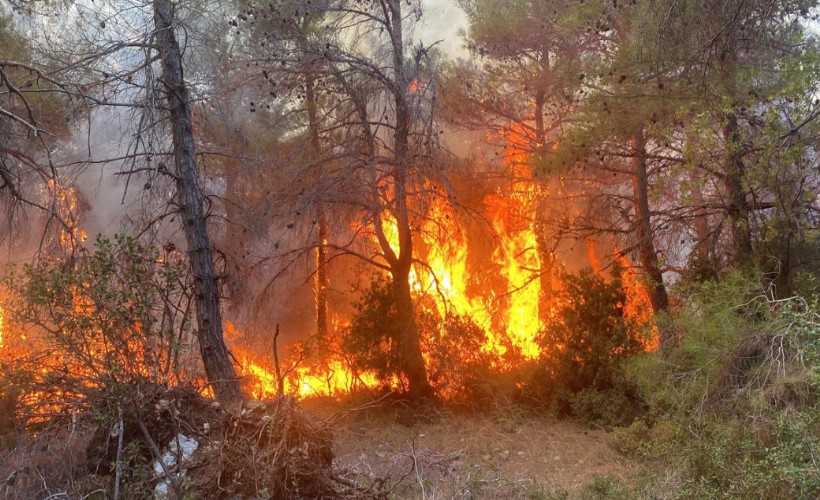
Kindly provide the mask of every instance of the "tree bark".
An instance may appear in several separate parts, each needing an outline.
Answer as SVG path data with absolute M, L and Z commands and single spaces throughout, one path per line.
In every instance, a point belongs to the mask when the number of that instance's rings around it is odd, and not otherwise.
M 555 269 L 555 256 L 554 249 L 550 247 L 549 242 L 545 234 L 543 224 L 537 222 L 535 226 L 537 250 L 541 261 L 539 281 L 541 289 L 539 297 L 539 317 L 544 323 L 551 319 L 551 310 L 553 306 L 553 276 Z M 547 90 L 540 88 L 535 91 L 534 102 L 534 118 L 536 130 L 536 151 L 540 154 L 546 140 L 546 131 L 544 121 L 544 110 Z M 539 218 L 550 208 L 542 201 L 537 202 L 536 213 Z
M 391 19 L 391 40 L 393 55 L 393 67 L 395 82 L 392 90 L 396 115 L 396 127 L 394 133 L 394 164 L 392 174 L 395 205 L 394 215 L 397 225 L 399 244 L 397 259 L 391 266 L 398 320 L 402 334 L 399 340 L 399 363 L 408 380 L 410 396 L 416 398 L 428 397 L 432 392 L 427 377 L 426 369 L 420 346 L 419 332 L 415 323 L 414 310 L 409 281 L 413 252 L 412 234 L 408 206 L 408 186 L 410 170 L 409 143 L 411 113 L 406 95 L 409 83 L 404 66 L 404 56 L 402 30 L 401 0 L 386 0 Z
M 328 262 L 327 256 L 328 224 L 321 199 L 317 204 L 317 214 L 318 236 L 316 251 L 315 297 L 316 305 L 317 334 L 321 339 L 326 339 L 329 331 L 328 318 L 328 299 L 327 295 L 329 287 Z M 315 80 L 313 74 L 307 74 L 305 79 L 306 97 L 306 105 L 308 117 L 308 126 L 310 149 L 310 156 L 312 161 L 318 161 L 321 156 L 321 142 L 319 132 L 317 96 L 315 90 Z
M 668 296 L 663 280 L 663 276 L 658 264 L 657 253 L 654 245 L 648 196 L 648 177 L 645 147 L 646 143 L 642 124 L 636 130 L 632 138 L 633 158 L 633 193 L 636 221 L 636 233 L 639 257 L 644 271 L 649 281 L 650 291 L 650 299 L 655 312 L 668 310 Z
M 173 4 L 168 0 L 153 0 L 156 45 L 162 62 L 163 83 L 166 87 L 172 133 L 175 168 L 177 181 L 175 199 L 181 211 L 183 228 L 188 248 L 188 256 L 194 278 L 194 287 L 199 347 L 207 378 L 218 400 L 231 404 L 241 401 L 242 396 L 238 380 L 224 343 L 219 291 L 211 243 L 208 235 L 203 205 L 204 197 L 200 189 L 192 127 L 192 114 L 189 91 L 184 81 L 181 52 L 175 33 Z
M 407 263 L 399 265 L 392 269 L 394 299 L 397 313 L 397 321 L 401 328 L 401 336 L 398 340 L 398 360 L 402 371 L 407 378 L 409 395 L 412 399 L 425 399 L 431 397 L 433 392 L 428 380 L 425 362 L 421 351 L 420 338 L 414 315 L 414 307 L 409 280 L 411 266 Z
M 696 260 L 695 265 L 697 272 L 704 276 L 714 276 L 716 267 L 712 257 L 713 241 L 706 210 L 706 203 L 701 190 L 701 172 L 697 169 L 693 169 L 689 174 L 691 196 L 693 205 L 697 210 L 694 215 L 693 228 L 695 235 L 695 251 L 694 255 L 690 256 L 690 263 Z
M 745 167 L 742 156 L 740 132 L 735 112 L 730 112 L 725 117 L 723 132 L 726 150 L 725 163 L 725 185 L 728 192 L 729 200 L 728 215 L 731 222 L 732 239 L 735 252 L 735 260 L 740 266 L 751 262 L 753 251 L 750 221 L 751 208 L 746 196 L 744 185 Z

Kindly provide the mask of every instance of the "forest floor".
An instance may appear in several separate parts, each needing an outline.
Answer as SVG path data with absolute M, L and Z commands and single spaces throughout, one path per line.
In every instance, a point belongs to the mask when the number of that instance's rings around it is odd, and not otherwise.
M 627 483 L 638 466 L 611 447 L 611 435 L 603 430 L 591 429 L 576 423 L 508 411 L 491 414 L 470 414 L 442 412 L 425 419 L 404 419 L 382 413 L 361 415 L 343 420 L 334 428 L 335 465 L 354 474 L 363 484 L 383 477 L 391 498 L 555 498 L 579 496 L 586 485 L 597 478 L 608 477 Z

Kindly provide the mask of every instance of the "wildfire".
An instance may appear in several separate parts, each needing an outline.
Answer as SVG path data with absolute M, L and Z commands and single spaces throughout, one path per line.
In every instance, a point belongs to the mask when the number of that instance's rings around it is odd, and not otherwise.
M 648 289 L 636 272 L 627 258 L 624 256 L 619 259 L 623 269 L 621 273 L 622 286 L 626 292 L 627 300 L 624 306 L 624 315 L 635 324 L 644 327 L 648 327 L 648 331 L 639 339 L 646 351 L 656 351 L 659 346 L 659 332 L 653 316 L 653 310 Z
M 87 232 L 76 224 L 79 209 L 77 192 L 74 188 L 60 184 L 56 179 L 50 179 L 47 184 L 47 188 L 50 193 L 55 205 L 57 213 L 64 225 L 60 230 L 59 235 L 59 242 L 64 247 L 70 247 L 76 242 L 81 242 L 87 239 Z
M 486 333 L 481 350 L 503 363 L 503 357 L 511 348 L 525 360 L 538 358 L 541 349 L 536 340 L 544 325 L 558 310 L 560 297 L 542 297 L 542 253 L 548 250 L 539 247 L 535 218 L 543 196 L 540 185 L 533 180 L 528 166 L 527 135 L 520 130 L 508 137 L 504 156 L 513 181 L 483 199 L 484 212 L 491 227 L 495 244 L 490 260 L 476 258 L 455 212 L 442 195 L 426 202 L 425 215 L 414 229 L 414 264 L 408 277 L 418 308 L 442 319 L 451 314 L 467 317 Z M 281 378 L 285 393 L 306 396 L 317 394 L 336 395 L 357 386 L 376 387 L 381 382 L 370 374 L 358 375 L 338 360 L 310 368 L 297 367 Z M 627 292 L 626 315 L 638 326 L 652 325 L 652 311 L 647 290 L 625 257 L 621 257 L 623 270 L 621 280 Z M 268 397 L 276 394 L 279 381 L 272 367 L 257 361 L 250 351 L 240 349 L 238 357 L 246 375 L 256 380 L 251 389 L 254 395 Z M 394 251 L 399 250 L 399 232 L 397 222 L 389 215 L 382 214 L 381 225 L 387 242 Z M 652 335 L 642 341 L 648 351 L 657 347 L 657 336 L 653 326 Z M 591 264 L 599 274 L 602 266 L 594 254 L 594 248 L 588 248 Z M 425 192 L 441 192 L 435 185 L 425 185 Z M 366 233 L 368 229 L 354 224 L 353 231 Z M 372 234 L 372 244 L 379 246 L 376 237 Z
M 539 245 L 536 218 L 543 194 L 540 185 L 532 179 L 523 146 L 510 138 L 505 155 L 512 181 L 482 199 L 483 213 L 489 226 L 483 229 L 492 236 L 493 248 L 481 255 L 471 243 L 472 236 L 461 226 L 456 212 L 443 195 L 427 201 L 424 218 L 414 228 L 415 261 L 409 279 L 418 307 L 426 313 L 436 315 L 443 320 L 452 314 L 468 318 L 486 334 L 480 350 L 492 364 L 505 362 L 505 355 L 511 351 L 525 360 L 537 359 L 542 352 L 536 337 L 558 308 L 558 297 L 542 297 L 543 249 Z M 247 391 L 255 398 L 264 399 L 283 394 L 299 397 L 322 396 L 338 397 L 357 389 L 399 385 L 397 380 L 382 381 L 373 373 L 356 371 L 341 356 L 328 356 L 319 361 L 306 362 L 307 357 L 296 351 L 284 353 L 278 368 L 271 352 L 262 352 L 250 346 L 249 338 L 227 322 L 225 332 Z M 121 362 L 135 373 L 156 378 L 150 367 L 164 361 L 143 334 L 143 325 L 138 322 L 128 327 L 127 340 L 108 338 L 102 326 L 90 323 L 84 347 L 91 360 L 117 352 L 130 352 Z M 624 306 L 625 314 L 637 325 L 652 325 L 652 311 L 648 291 L 626 257 L 621 256 L 622 271 L 621 280 L 629 298 Z M 71 221 L 77 204 L 73 190 L 55 185 L 49 186 L 58 201 L 58 207 L 65 220 Z M 95 306 L 80 287 L 71 295 L 77 318 L 95 318 Z M 382 221 L 384 233 L 393 250 L 399 248 L 398 225 L 388 215 Z M 72 227 L 61 230 L 60 239 L 63 244 L 85 239 L 82 229 Z M 653 325 L 651 334 L 642 340 L 647 351 L 657 348 L 657 331 Z M 590 263 L 599 275 L 602 268 L 590 241 L 587 248 Z M 4 348 L 8 338 L 3 312 L 0 308 L 0 348 Z M 44 379 L 51 370 L 70 369 L 55 358 L 52 366 L 42 368 Z M 71 366 L 71 372 L 79 374 L 97 368 L 96 363 L 91 366 Z M 440 192 L 437 186 L 426 186 L 428 192 Z M 337 345 L 326 352 L 340 352 Z
M 541 288 L 538 275 L 542 267 L 533 221 L 527 219 L 524 214 L 533 213 L 538 189 L 530 182 L 520 182 L 515 191 L 494 193 L 486 198 L 485 204 L 489 209 L 490 221 L 497 245 L 490 262 L 485 264 L 487 270 L 492 270 L 494 286 L 482 289 L 476 285 L 476 277 L 468 268 L 470 249 L 464 233 L 460 228 L 452 208 L 439 198 L 433 200 L 418 234 L 419 244 L 416 248 L 418 262 L 411 271 L 410 284 L 420 304 L 443 318 L 450 312 L 468 317 L 486 332 L 487 338 L 481 350 L 501 356 L 508 352 L 508 346 L 514 346 L 527 360 L 537 357 L 540 351 L 535 339 L 542 325 L 539 304 Z M 395 221 L 388 217 L 383 222 L 386 236 L 392 248 L 398 248 L 398 232 Z
M 375 388 L 383 383 L 372 373 L 357 373 L 339 359 L 332 359 L 322 363 L 302 366 L 293 358 L 301 359 L 298 353 L 292 353 L 283 360 L 278 372 L 275 365 L 270 361 L 272 356 L 261 356 L 248 345 L 247 338 L 229 321 L 225 327 L 225 335 L 231 346 L 231 350 L 238 363 L 244 386 L 252 396 L 258 399 L 266 399 L 278 396 L 281 390 L 286 395 L 294 395 L 299 397 L 320 396 L 340 396 L 348 393 L 357 388 Z

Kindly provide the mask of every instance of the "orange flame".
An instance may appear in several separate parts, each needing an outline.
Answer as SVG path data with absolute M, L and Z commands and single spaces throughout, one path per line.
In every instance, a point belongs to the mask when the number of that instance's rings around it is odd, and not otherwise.
M 78 227 L 76 223 L 78 208 L 78 204 L 76 192 L 74 188 L 60 184 L 56 179 L 50 179 L 46 185 L 55 203 L 57 212 L 60 218 L 66 225 L 60 229 L 59 237 L 59 241 L 62 246 L 67 247 L 71 246 L 76 242 L 81 242 L 87 240 L 87 234 L 85 230 Z
M 2 307 L 0 307 L 0 348 L 1 350 L 4 346 L 5 326 L 5 316 L 4 311 Z
M 646 285 L 641 279 L 626 256 L 622 256 L 619 260 L 622 267 L 621 280 L 627 299 L 624 305 L 624 316 L 640 328 L 645 330 L 638 339 L 646 351 L 651 352 L 657 350 L 659 346 L 659 333 L 657 325 L 654 320 L 654 314 L 649 291 Z

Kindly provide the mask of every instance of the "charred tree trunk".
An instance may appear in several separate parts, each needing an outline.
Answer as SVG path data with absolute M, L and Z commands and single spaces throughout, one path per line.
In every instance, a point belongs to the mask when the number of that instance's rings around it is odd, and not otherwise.
M 396 115 L 396 127 L 394 133 L 394 164 L 392 172 L 395 204 L 395 219 L 397 224 L 399 241 L 399 252 L 395 265 L 391 266 L 393 271 L 395 302 L 402 335 L 399 341 L 399 347 L 401 368 L 407 377 L 411 397 L 425 398 L 432 393 L 427 377 L 426 369 L 420 346 L 420 341 L 414 315 L 414 307 L 410 291 L 409 276 L 413 255 L 412 235 L 408 207 L 408 185 L 410 173 L 409 143 L 411 112 L 407 98 L 408 84 L 404 63 L 401 0 L 387 0 L 391 26 L 391 39 L 395 80 L 392 91 Z
M 400 264 L 392 270 L 394 300 L 396 307 L 398 324 L 401 325 L 401 336 L 398 340 L 398 359 L 402 371 L 407 378 L 409 389 L 409 394 L 412 399 L 425 399 L 431 397 L 433 392 L 427 378 L 426 366 L 421 351 L 420 336 L 415 321 L 414 308 L 409 281 L 410 267 L 409 262 Z
M 541 266 L 539 280 L 541 291 L 539 298 L 539 316 L 542 321 L 548 321 L 552 315 L 551 310 L 553 302 L 553 275 L 555 271 L 555 249 L 550 247 L 543 225 L 540 221 L 536 221 L 536 241 L 538 253 L 541 260 Z M 535 94 L 534 105 L 535 105 L 536 151 L 541 154 L 540 150 L 546 142 L 546 131 L 544 121 L 544 112 L 546 93 L 546 89 L 538 89 Z M 543 215 L 549 208 L 544 201 L 539 201 L 536 214 Z
M 194 289 L 200 351 L 207 377 L 218 400 L 228 403 L 235 403 L 241 400 L 241 390 L 224 342 L 219 291 L 212 249 L 207 230 L 203 195 L 200 189 L 192 128 L 192 114 L 189 91 L 184 81 L 181 52 L 175 33 L 173 4 L 168 0 L 153 0 L 153 10 L 156 33 L 156 46 L 162 61 L 163 81 L 166 88 L 173 142 L 173 149 L 177 182 L 175 200 L 181 212 L 183 228 L 188 248 L 188 256 L 194 278 Z
M 646 142 L 642 126 L 639 126 L 632 137 L 633 157 L 633 194 L 636 217 L 636 232 L 639 258 L 644 271 L 649 281 L 651 303 L 655 312 L 668 310 L 668 296 L 663 280 L 662 272 L 659 267 L 656 250 L 654 245 L 650 214 L 648 194 L 648 177 L 645 147 Z
M 328 231 L 328 225 L 322 202 L 318 201 L 316 209 L 317 213 L 318 237 L 316 252 L 315 298 L 316 302 L 317 335 L 321 338 L 327 338 L 328 332 L 328 294 L 329 284 L 327 251 Z M 319 132 L 317 96 L 315 90 L 315 80 L 312 74 L 308 74 L 305 81 L 310 149 L 310 156 L 312 161 L 318 161 L 321 157 L 321 145 Z
M 323 207 L 317 207 L 318 213 L 318 246 L 316 250 L 317 269 L 316 272 L 316 303 L 317 333 L 320 338 L 327 338 L 329 331 L 328 308 L 328 296 L 329 282 L 327 248 L 326 245 L 328 241 L 328 226 L 327 219 L 324 213 Z

